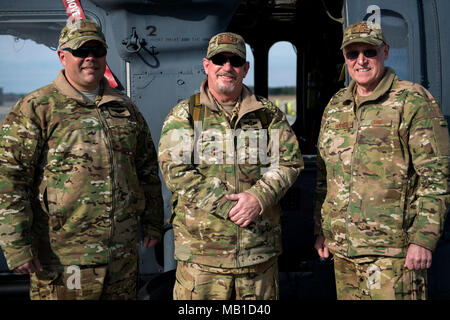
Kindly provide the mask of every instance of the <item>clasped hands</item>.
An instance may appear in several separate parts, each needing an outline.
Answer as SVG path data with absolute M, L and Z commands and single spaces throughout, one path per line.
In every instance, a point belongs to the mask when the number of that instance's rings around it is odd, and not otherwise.
M 247 227 L 251 222 L 255 220 L 260 213 L 262 209 L 257 198 L 249 193 L 243 192 L 242 193 L 226 195 L 227 200 L 237 201 L 234 205 L 229 211 L 228 216 L 232 222 L 241 227 Z

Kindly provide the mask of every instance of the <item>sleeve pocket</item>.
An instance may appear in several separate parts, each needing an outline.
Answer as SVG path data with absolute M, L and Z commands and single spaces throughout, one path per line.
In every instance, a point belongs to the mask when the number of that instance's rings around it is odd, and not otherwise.
M 445 119 L 441 119 L 437 118 L 432 120 L 433 122 L 433 131 L 435 136 L 436 144 L 439 155 L 448 156 L 450 155 L 450 141 L 447 123 Z

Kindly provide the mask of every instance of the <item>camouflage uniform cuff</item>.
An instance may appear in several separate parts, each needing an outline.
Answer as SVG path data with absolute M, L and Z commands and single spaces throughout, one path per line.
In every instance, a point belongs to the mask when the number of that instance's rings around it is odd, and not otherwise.
M 261 211 L 260 209 L 259 215 L 262 215 L 265 209 L 264 203 L 263 202 L 260 198 L 257 193 L 251 190 L 246 190 L 245 192 L 255 197 L 257 200 L 260 206 Z
M 315 236 L 319 235 L 323 235 L 322 225 L 321 221 L 321 217 L 320 212 L 318 216 L 317 217 L 317 213 L 314 213 L 313 217 L 314 223 L 314 234 Z
M 411 236 L 410 241 L 409 239 L 409 244 L 414 244 L 429 250 L 432 251 L 434 251 L 437 245 L 437 241 L 432 241 L 431 239 L 427 241 L 420 240 L 420 235 L 416 235 L 418 236 Z
M 227 219 L 228 215 L 229 212 L 235 203 L 236 201 L 229 200 L 224 196 L 221 201 L 217 207 L 215 211 L 215 215 L 220 217 L 224 219 Z
M 314 231 L 314 236 L 316 237 L 320 235 L 323 235 L 323 232 L 321 227 L 316 225 L 315 224 Z
M 5 257 L 7 261 L 8 267 L 11 270 L 15 269 L 16 267 L 20 266 L 33 259 L 34 257 L 31 247 L 26 247 L 24 248 L 20 248 L 16 253 L 12 254 L 8 254 L 8 252 L 4 252 Z
M 161 241 L 162 237 L 162 230 L 158 230 L 154 228 L 150 227 L 146 227 L 145 230 L 144 237 L 148 237 L 156 240 Z

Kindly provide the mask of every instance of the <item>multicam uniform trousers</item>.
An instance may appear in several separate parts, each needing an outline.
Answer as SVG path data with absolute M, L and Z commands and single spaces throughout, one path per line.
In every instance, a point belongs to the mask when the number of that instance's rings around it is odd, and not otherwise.
M 338 300 L 426 300 L 426 270 L 410 270 L 404 267 L 405 258 L 399 258 L 372 256 L 351 259 L 335 254 L 334 257 L 334 262 L 337 296 Z
M 230 299 L 243 300 L 278 300 L 279 296 L 278 289 L 278 266 L 276 257 L 268 261 L 257 265 L 239 268 L 223 268 L 211 267 L 182 261 L 178 261 L 178 265 L 176 273 L 176 281 L 173 294 L 174 300 L 226 300 Z
M 137 257 L 112 261 L 107 265 L 81 266 L 75 266 L 47 265 L 43 266 L 44 271 L 39 271 L 31 275 L 30 298 L 33 300 L 135 300 L 137 293 L 137 282 L 138 278 Z

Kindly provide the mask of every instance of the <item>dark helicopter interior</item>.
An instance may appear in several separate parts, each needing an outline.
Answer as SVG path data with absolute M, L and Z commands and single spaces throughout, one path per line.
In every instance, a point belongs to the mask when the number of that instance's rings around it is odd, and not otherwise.
M 241 1 L 226 30 L 241 34 L 252 49 L 254 57 L 254 90 L 257 95 L 269 96 L 268 76 L 268 54 L 272 45 L 279 41 L 286 41 L 295 45 L 297 56 L 297 76 L 296 87 L 297 117 L 292 126 L 297 135 L 305 161 L 305 167 L 296 183 L 288 191 L 282 200 L 283 252 L 279 259 L 280 277 L 280 298 L 334 299 L 334 278 L 330 262 L 320 262 L 314 249 L 313 222 L 313 193 L 315 185 L 315 164 L 316 144 L 322 113 L 332 95 L 345 85 L 341 73 L 344 60 L 339 49 L 342 38 L 342 25 L 343 1 L 249 1 Z
M 339 49 L 342 38 L 342 21 L 336 21 L 342 17 L 343 1 L 262 1 L 246 0 L 241 2 L 232 18 L 227 30 L 241 34 L 252 49 L 255 62 L 255 93 L 264 96 L 268 96 L 268 53 L 272 45 L 279 41 L 286 41 L 291 43 L 295 46 L 297 55 L 297 99 L 299 107 L 296 121 L 293 127 L 301 141 L 302 154 L 316 154 L 315 145 L 322 112 L 329 99 L 343 84 L 339 79 L 343 63 L 342 55 Z

